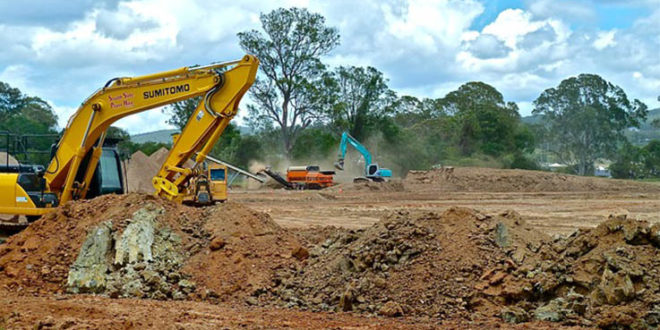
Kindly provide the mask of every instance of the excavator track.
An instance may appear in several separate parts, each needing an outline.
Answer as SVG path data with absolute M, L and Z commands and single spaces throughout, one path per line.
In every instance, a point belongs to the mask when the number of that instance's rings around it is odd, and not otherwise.
M 23 217 L 14 217 L 0 216 L 0 244 L 4 243 L 5 240 L 11 236 L 25 229 L 30 223 Z

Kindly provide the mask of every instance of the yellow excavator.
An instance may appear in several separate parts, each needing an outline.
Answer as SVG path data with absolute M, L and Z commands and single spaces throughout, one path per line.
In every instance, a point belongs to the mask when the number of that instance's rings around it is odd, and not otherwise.
M 0 166 L 0 214 L 23 215 L 33 218 L 49 212 L 53 208 L 70 201 L 118 191 L 111 187 L 120 187 L 121 170 L 112 154 L 102 153 L 107 129 L 117 120 L 137 113 L 194 97 L 201 97 L 199 104 L 173 145 L 166 160 L 152 181 L 157 195 L 178 202 L 191 195 L 194 200 L 200 196 L 197 176 L 206 175 L 202 165 L 206 157 L 238 110 L 239 102 L 255 80 L 259 64 L 258 58 L 248 55 L 239 60 L 202 66 L 185 67 L 175 70 L 137 77 L 114 78 L 83 102 L 81 106 L 69 120 L 61 138 L 53 148 L 51 160 L 47 167 L 16 165 L 18 166 Z M 191 158 L 194 165 L 188 168 L 183 165 Z

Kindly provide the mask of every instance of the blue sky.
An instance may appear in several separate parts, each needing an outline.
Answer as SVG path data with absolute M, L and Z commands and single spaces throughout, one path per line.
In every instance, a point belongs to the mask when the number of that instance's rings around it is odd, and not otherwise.
M 301 6 L 326 16 L 327 24 L 339 28 L 342 44 L 323 60 L 330 65 L 373 66 L 385 73 L 391 88 L 401 95 L 407 94 L 419 97 L 441 97 L 468 81 L 485 81 L 502 92 L 506 100 L 517 102 L 523 115 L 531 113 L 533 100 L 545 89 L 556 86 L 562 79 L 582 73 L 595 73 L 624 88 L 630 98 L 639 98 L 653 108 L 660 107 L 656 97 L 660 94 L 660 0 L 595 0 L 573 1 L 549 0 L 362 0 L 203 1 L 157 0 L 74 0 L 68 1 L 34 0 L 29 2 L 0 1 L 0 41 L 4 46 L 0 56 L 0 79 L 30 94 L 44 98 L 55 108 L 62 126 L 83 100 L 112 77 L 140 75 L 184 66 L 238 58 L 242 55 L 236 36 L 238 32 L 259 28 L 258 14 L 280 7 Z M 158 109 L 120 120 L 117 125 L 135 133 L 167 128 L 165 115 Z

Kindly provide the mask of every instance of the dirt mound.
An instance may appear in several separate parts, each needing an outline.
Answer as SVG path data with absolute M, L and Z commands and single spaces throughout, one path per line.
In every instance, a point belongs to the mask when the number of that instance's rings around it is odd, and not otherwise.
M 157 174 L 160 169 L 160 163 L 156 162 L 141 151 L 138 151 L 133 154 L 128 162 L 126 169 L 127 171 L 128 192 L 152 193 L 154 189 L 152 182 L 153 177 Z
M 163 164 L 165 161 L 169 153 L 169 152 L 168 148 L 162 147 L 153 153 L 149 156 L 148 157 L 156 164 Z
M 533 318 L 538 320 L 559 321 L 570 324 L 605 327 L 657 327 L 660 323 L 660 275 L 657 270 L 660 265 L 660 224 L 650 226 L 647 222 L 630 220 L 623 216 L 612 216 L 596 228 L 577 231 L 569 237 L 544 244 L 535 256 L 497 273 L 504 280 L 495 284 L 482 283 L 478 287 L 490 302 L 509 305 L 501 311 L 502 316 L 512 321 L 521 321 Z
M 275 286 L 268 292 L 281 305 L 290 307 L 297 306 L 314 310 L 333 310 L 354 311 L 393 316 L 404 315 L 429 316 L 441 318 L 470 318 L 472 313 L 470 304 L 473 297 L 473 286 L 477 284 L 486 270 L 508 263 L 507 251 L 498 245 L 518 252 L 518 246 L 537 246 L 548 237 L 531 229 L 513 212 L 491 217 L 472 210 L 461 208 L 453 208 L 441 214 L 431 213 L 411 213 L 404 211 L 395 212 L 368 229 L 361 231 L 339 231 L 311 249 L 307 266 L 301 271 L 294 272 L 284 269 L 278 275 Z M 530 251 L 519 249 L 519 257 L 524 258 Z
M 203 252 L 195 255 L 189 259 L 183 269 L 198 284 L 218 294 L 223 299 L 238 298 L 242 299 L 253 294 L 255 290 L 270 284 L 276 270 L 293 266 L 298 262 L 292 256 L 292 252 L 301 246 L 293 235 L 276 224 L 267 214 L 254 211 L 243 207 L 239 204 L 228 202 L 215 207 L 207 215 L 203 228 L 211 237 L 210 246 L 205 248 Z
M 285 267 L 298 263 L 290 251 L 299 245 L 296 239 L 285 232 L 265 214 L 255 212 L 233 203 L 201 209 L 178 205 L 149 195 L 130 194 L 122 196 L 105 196 L 92 200 L 69 203 L 46 215 L 22 232 L 11 237 L 0 249 L 0 287 L 15 292 L 44 294 L 69 292 L 76 293 L 96 293 L 113 297 L 146 297 L 156 299 L 226 299 L 239 298 L 252 294 L 253 287 L 269 282 L 274 268 Z
M 477 191 L 500 192 L 529 192 L 590 191 L 660 191 L 660 185 L 655 184 L 603 178 L 585 177 L 548 172 L 523 170 L 509 170 L 485 168 L 459 168 L 451 168 L 437 169 L 426 171 L 410 171 L 403 182 L 411 189 L 423 189 L 432 185 L 432 189 L 443 191 Z
M 19 163 L 10 153 L 9 155 L 5 152 L 0 152 L 0 165 L 19 165 Z

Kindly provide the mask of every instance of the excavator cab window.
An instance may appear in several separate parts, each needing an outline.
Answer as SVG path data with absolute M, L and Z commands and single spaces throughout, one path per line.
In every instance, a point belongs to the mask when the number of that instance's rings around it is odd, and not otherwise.
M 377 164 L 370 164 L 368 168 L 368 175 L 371 176 L 376 175 L 376 172 L 377 174 L 379 168 Z
M 121 193 L 123 189 L 121 179 L 121 174 L 120 165 L 116 157 L 114 150 L 104 150 L 100 159 L 101 189 L 101 194 L 114 193 Z
M 212 169 L 210 170 L 211 180 L 214 181 L 224 181 L 226 176 L 225 169 Z

